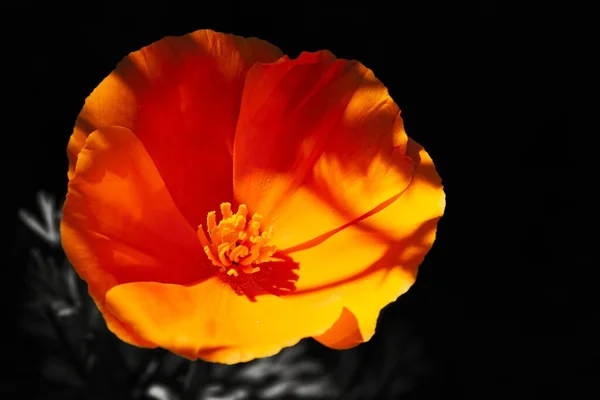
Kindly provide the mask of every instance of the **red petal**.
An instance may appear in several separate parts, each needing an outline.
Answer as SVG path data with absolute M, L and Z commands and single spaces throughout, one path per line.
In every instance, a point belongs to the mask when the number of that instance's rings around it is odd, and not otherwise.
M 155 166 L 137 137 L 128 129 L 120 127 L 106 127 L 89 134 L 85 145 L 79 154 L 76 170 L 70 181 L 61 224 L 62 244 L 67 256 L 80 276 L 88 283 L 89 291 L 104 312 L 104 294 L 112 287 L 125 282 L 150 281 L 186 284 L 202 279 L 213 271 L 193 230 L 176 207 Z M 110 328 L 124 340 L 140 344 L 149 343 L 132 338 L 112 316 L 105 314 Z
M 94 91 L 86 101 L 69 144 L 70 177 L 74 171 L 78 153 L 82 147 L 86 136 L 98 128 L 115 125 L 129 128 L 138 136 L 154 161 L 175 202 L 187 220 L 194 228 L 205 219 L 208 211 L 218 208 L 220 203 L 232 198 L 231 178 L 233 138 L 246 72 L 256 62 L 272 62 L 282 55 L 275 46 L 254 38 L 247 39 L 206 30 L 201 30 L 179 37 L 167 37 L 127 56 L 117 67 Z
M 372 72 L 357 62 L 337 59 L 328 52 L 302 53 L 298 59 L 266 65 L 256 64 L 248 74 L 234 144 L 234 188 L 236 199 L 248 205 L 251 211 L 263 214 L 274 227 L 273 243 L 283 249 L 300 244 L 339 227 L 366 213 L 404 190 L 410 181 L 415 166 L 405 154 L 407 140 L 399 110 L 388 94 L 387 89 L 374 77 Z

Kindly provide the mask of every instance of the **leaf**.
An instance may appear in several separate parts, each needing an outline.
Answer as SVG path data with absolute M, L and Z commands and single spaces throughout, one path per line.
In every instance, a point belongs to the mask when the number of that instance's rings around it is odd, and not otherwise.
M 39 191 L 37 194 L 37 200 L 40 210 L 42 218 L 40 222 L 33 214 L 28 211 L 23 209 L 19 210 L 18 214 L 23 223 L 50 245 L 56 247 L 60 247 L 60 220 L 62 216 L 62 212 L 60 207 L 56 207 L 54 196 L 43 191 Z

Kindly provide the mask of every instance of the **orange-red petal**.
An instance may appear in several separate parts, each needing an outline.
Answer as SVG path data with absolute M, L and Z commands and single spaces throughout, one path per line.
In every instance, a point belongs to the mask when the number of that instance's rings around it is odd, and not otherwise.
M 191 286 L 143 282 L 119 285 L 109 291 L 106 298 L 109 310 L 133 332 L 146 340 L 157 344 L 189 359 L 200 359 L 229 364 L 247 361 L 259 357 L 265 357 L 276 353 L 284 347 L 293 345 L 303 338 L 322 334 L 336 321 L 342 310 L 339 298 L 317 293 L 288 299 L 269 295 L 258 297 L 256 302 L 249 301 L 246 297 L 236 294 L 228 284 L 215 277 Z
M 176 206 L 155 166 L 140 141 L 129 129 L 121 127 L 105 127 L 95 131 L 88 136 L 85 145 L 79 154 L 76 169 L 69 183 L 61 224 L 62 244 L 67 256 L 80 276 L 88 283 L 90 293 L 104 314 L 110 328 L 124 340 L 142 345 L 150 343 L 129 332 L 119 322 L 105 312 L 104 301 L 105 293 L 112 287 L 120 283 L 136 281 L 153 281 L 185 284 L 204 278 L 211 270 L 196 235 Z
M 129 128 L 138 136 L 155 163 L 175 202 L 188 222 L 195 227 L 204 220 L 207 212 L 218 207 L 221 201 L 232 198 L 231 178 L 233 138 L 246 72 L 256 62 L 273 62 L 281 56 L 280 50 L 267 42 L 254 38 L 247 39 L 206 30 L 201 30 L 179 37 L 167 37 L 125 57 L 108 77 L 104 79 L 88 98 L 79 116 L 68 147 L 69 163 L 69 178 L 73 175 L 78 156 L 87 136 L 96 129 L 113 125 Z
M 378 261 L 362 273 L 356 275 L 351 279 L 339 282 L 335 287 L 335 293 L 342 295 L 346 311 L 330 330 L 316 339 L 330 347 L 341 349 L 352 347 L 370 339 L 374 333 L 380 310 L 406 292 L 415 281 L 418 268 L 432 246 L 436 236 L 437 224 L 445 209 L 445 197 L 439 176 L 430 157 L 424 149 L 414 141 L 409 140 L 407 153 L 419 164 L 411 184 L 403 195 L 386 208 L 351 228 L 362 231 L 365 236 L 371 236 L 375 240 L 387 243 L 387 251 Z M 322 252 L 332 245 L 325 241 L 320 247 Z M 362 245 L 361 241 L 348 243 L 348 247 Z M 304 271 L 309 270 L 314 266 L 304 263 Z M 301 262 L 302 257 L 299 252 L 294 259 Z
M 286 297 L 302 296 L 308 293 L 330 293 L 342 296 L 345 308 L 334 327 L 316 338 L 332 348 L 348 348 L 367 340 L 373 335 L 380 310 L 410 288 L 416 278 L 417 269 L 434 241 L 437 222 L 445 207 L 444 193 L 431 159 L 423 149 L 407 137 L 399 110 L 384 87 L 371 72 L 359 63 L 336 59 L 328 52 L 302 54 L 297 60 L 283 60 L 273 65 L 255 65 L 248 75 L 234 143 L 234 189 L 237 201 L 246 203 L 252 210 L 265 215 L 274 228 L 273 243 L 300 265 L 297 291 Z
M 252 211 L 263 214 L 274 227 L 273 242 L 280 248 L 292 247 L 339 227 L 351 221 L 401 192 L 408 186 L 414 169 L 413 163 L 405 154 L 407 140 L 399 110 L 383 84 L 374 77 L 373 73 L 358 62 L 336 59 L 330 52 L 303 53 L 295 60 L 285 60 L 269 65 L 257 64 L 249 72 L 244 90 L 234 145 L 234 189 L 236 200 L 247 204 Z

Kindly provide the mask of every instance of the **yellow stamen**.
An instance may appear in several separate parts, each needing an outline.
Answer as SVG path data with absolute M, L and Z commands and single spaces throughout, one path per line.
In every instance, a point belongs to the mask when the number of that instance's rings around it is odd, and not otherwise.
M 249 274 L 257 272 L 261 269 L 256 264 L 272 261 L 272 257 L 276 250 L 275 246 L 267 244 L 272 235 L 272 226 L 265 230 L 261 229 L 262 216 L 258 214 L 253 214 L 249 222 L 247 219 L 248 213 L 247 205 L 240 204 L 237 211 L 234 215 L 230 203 L 221 203 L 220 208 L 222 218 L 217 225 L 216 214 L 213 210 L 207 214 L 207 236 L 201 224 L 198 228 L 197 235 L 209 260 L 215 265 L 230 276 L 238 276 L 240 271 Z

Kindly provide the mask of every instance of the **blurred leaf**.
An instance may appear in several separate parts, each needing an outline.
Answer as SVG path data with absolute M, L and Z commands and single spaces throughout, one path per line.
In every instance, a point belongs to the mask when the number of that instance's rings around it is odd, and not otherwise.
M 39 191 L 37 195 L 37 200 L 39 208 L 40 208 L 41 220 L 40 220 L 30 212 L 23 209 L 19 210 L 19 217 L 27 227 L 52 246 L 60 246 L 60 221 L 62 214 L 61 207 L 56 206 L 54 196 L 43 191 Z
M 331 378 L 318 360 L 310 357 L 306 353 L 306 339 L 295 346 L 283 350 L 278 354 L 269 358 L 259 359 L 243 364 L 233 365 L 209 364 L 209 381 L 205 382 L 200 391 L 198 399 L 277 399 L 281 398 L 290 399 L 319 399 L 336 398 L 338 392 L 335 387 Z
M 43 360 L 41 365 L 40 370 L 44 378 L 50 382 L 57 384 L 63 384 L 78 388 L 82 388 L 85 386 L 85 382 L 79 378 L 79 374 L 69 360 L 65 359 L 62 355 L 52 354 Z
M 179 397 L 169 388 L 163 385 L 157 384 L 153 384 L 148 387 L 145 394 L 148 399 L 164 400 L 179 400 Z
M 147 365 L 149 360 L 152 355 L 152 350 L 148 349 L 140 348 L 130 345 L 124 342 L 119 342 L 117 345 L 120 353 L 122 354 L 124 363 L 129 371 L 132 371 L 132 375 L 135 375 L 135 371 L 140 371 L 144 369 Z

